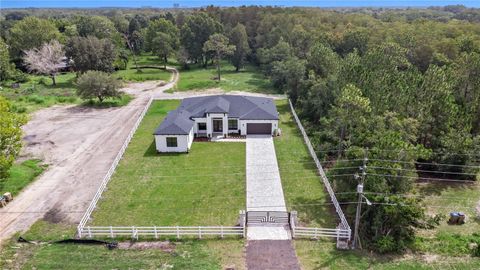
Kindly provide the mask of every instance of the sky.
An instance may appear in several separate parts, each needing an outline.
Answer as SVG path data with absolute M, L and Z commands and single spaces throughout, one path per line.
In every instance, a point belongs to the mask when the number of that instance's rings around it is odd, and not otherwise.
M 462 4 L 468 7 L 480 7 L 480 0 L 342 0 L 249 0 L 158 0 L 0 0 L 0 8 L 49 7 L 87 8 L 98 7 L 150 7 L 171 8 L 175 3 L 182 7 L 197 7 L 209 5 L 222 6 L 259 5 L 294 6 L 321 7 L 362 7 L 369 6 L 378 7 L 382 6 L 387 7 L 401 7 L 410 6 L 415 7 L 438 6 Z

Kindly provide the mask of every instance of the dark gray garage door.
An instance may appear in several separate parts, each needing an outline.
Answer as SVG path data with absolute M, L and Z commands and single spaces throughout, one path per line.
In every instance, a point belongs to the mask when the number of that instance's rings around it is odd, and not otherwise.
M 271 123 L 247 123 L 247 134 L 271 134 Z

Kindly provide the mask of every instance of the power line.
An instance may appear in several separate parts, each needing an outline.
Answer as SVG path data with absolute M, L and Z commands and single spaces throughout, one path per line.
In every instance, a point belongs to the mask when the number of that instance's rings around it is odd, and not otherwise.
M 418 150 L 406 149 L 380 149 L 362 148 L 350 149 L 352 148 L 349 149 L 332 149 L 320 150 L 316 150 L 316 152 L 326 153 L 331 152 L 349 152 L 356 151 L 361 152 L 359 151 L 376 152 L 395 152 L 399 153 L 406 152 L 413 152 Z M 429 151 L 433 154 L 445 154 L 456 155 L 469 156 L 480 157 L 480 154 L 476 153 L 465 153 L 453 152 L 449 152 Z
M 413 169 L 395 168 L 382 167 L 372 166 L 367 167 L 369 168 L 380 169 L 393 170 L 397 170 L 415 172 L 422 172 L 440 174 L 448 174 L 461 175 L 476 176 L 476 174 L 469 173 L 455 172 L 450 172 L 431 170 L 425 170 Z
M 415 161 L 412 163 L 423 165 L 445 166 L 459 167 L 474 168 L 479 168 L 480 170 L 480 166 L 469 165 L 451 164 L 441 163 L 437 163 L 419 162 Z M 400 163 L 411 164 L 412 162 L 398 160 L 394 160 L 376 159 L 369 159 L 369 161 L 374 161 L 389 162 Z
M 368 173 L 368 175 L 386 177 L 393 177 L 414 179 L 418 180 L 433 181 L 460 182 L 468 183 L 472 184 L 476 182 L 472 180 L 458 180 L 452 179 L 436 178 L 420 177 L 406 176 L 398 175 L 382 174 Z

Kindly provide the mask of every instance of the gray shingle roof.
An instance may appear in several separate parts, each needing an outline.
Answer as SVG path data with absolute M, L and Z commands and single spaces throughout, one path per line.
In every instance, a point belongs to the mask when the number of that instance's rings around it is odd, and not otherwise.
M 176 109 L 178 110 L 170 111 L 158 128 L 155 130 L 154 135 L 185 135 L 189 133 L 194 124 L 194 121 L 190 119 L 190 114 L 186 111 Z
M 272 99 L 268 98 L 247 96 L 231 95 L 216 95 L 212 96 L 207 96 L 187 98 L 183 100 L 179 107 L 175 111 L 171 111 L 154 133 L 156 135 L 187 135 L 194 124 L 193 118 L 205 118 L 207 113 L 228 113 L 229 118 L 238 118 L 241 120 L 278 120 L 278 113 L 275 105 Z

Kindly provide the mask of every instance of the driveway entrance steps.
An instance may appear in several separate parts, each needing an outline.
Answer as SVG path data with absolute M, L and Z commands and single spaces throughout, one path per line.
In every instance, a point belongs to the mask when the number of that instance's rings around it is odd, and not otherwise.
M 246 254 L 247 270 L 299 270 L 301 269 L 293 247 L 291 240 L 266 240 L 262 241 L 248 241 L 246 249 Z
M 246 144 L 246 162 L 247 198 L 246 203 L 247 207 L 247 211 L 279 211 L 286 212 L 286 206 L 274 146 L 272 136 L 268 135 L 247 135 Z M 262 225 L 247 226 L 247 239 L 252 240 L 284 240 L 291 239 L 290 232 L 288 226 L 280 226 L 266 223 Z

